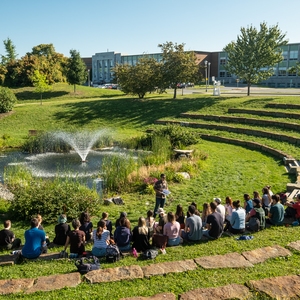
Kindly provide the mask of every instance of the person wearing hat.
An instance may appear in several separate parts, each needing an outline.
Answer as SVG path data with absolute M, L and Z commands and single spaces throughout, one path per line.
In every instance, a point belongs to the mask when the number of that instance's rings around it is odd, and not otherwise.
M 251 217 L 252 218 L 254 218 L 258 219 L 259 223 L 259 230 L 261 230 L 265 229 L 265 212 L 262 206 L 260 199 L 254 199 L 252 200 L 253 204 L 253 207 L 246 217 L 246 222 L 250 222 Z M 247 229 L 248 229 L 249 224 L 246 225 Z
M 154 218 L 156 217 L 157 213 L 156 213 L 159 207 L 162 208 L 163 208 L 165 204 L 166 196 L 165 191 L 168 190 L 168 185 L 166 179 L 166 175 L 161 173 L 160 180 L 156 181 L 154 185 L 154 189 L 156 194 L 156 199 L 154 211 Z
M 221 204 L 221 199 L 219 198 L 214 198 L 214 202 L 215 201 L 217 205 L 216 212 L 219 212 L 221 215 L 223 219 L 223 223 L 225 220 L 225 215 L 226 213 L 225 206 Z
M 167 217 L 163 208 L 159 208 L 156 212 L 156 213 L 159 217 L 158 223 L 156 223 L 156 225 L 154 229 L 155 233 L 157 233 L 162 234 L 163 232 L 164 225 L 167 223 Z
M 55 227 L 55 237 L 53 241 L 54 244 L 57 245 L 65 245 L 68 234 L 70 230 L 71 230 L 69 225 L 65 222 L 67 222 L 67 217 L 65 214 L 61 214 L 58 218 L 58 223 Z

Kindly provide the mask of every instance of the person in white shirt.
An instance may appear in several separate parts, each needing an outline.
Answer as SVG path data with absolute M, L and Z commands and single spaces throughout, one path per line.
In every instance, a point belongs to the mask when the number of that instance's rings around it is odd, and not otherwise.
M 226 209 L 225 211 L 225 206 L 221 204 L 221 199 L 219 198 L 214 198 L 214 202 L 215 201 L 217 205 L 216 212 L 218 212 L 222 215 L 223 221 L 224 223 L 225 219 L 225 215 Z

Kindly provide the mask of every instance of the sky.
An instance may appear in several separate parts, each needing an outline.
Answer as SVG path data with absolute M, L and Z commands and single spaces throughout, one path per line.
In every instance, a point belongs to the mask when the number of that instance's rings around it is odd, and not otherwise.
M 118 53 L 127 54 L 157 53 L 161 52 L 158 44 L 169 42 L 185 44 L 185 50 L 212 51 L 221 51 L 229 42 L 235 41 L 240 32 L 241 27 L 253 26 L 259 28 L 260 22 L 265 22 L 270 26 L 278 25 L 290 43 L 300 43 L 300 20 L 299 16 L 300 6 L 300 0 L 253 0 L 249 1 L 235 0 L 217 0 L 213 1 L 195 0 L 112 0 L 108 1 L 100 0 L 0 0 L 0 54 L 6 55 L 3 41 L 10 38 L 15 46 L 19 59 L 34 47 L 41 44 L 53 44 L 57 52 L 69 57 L 71 49 L 77 50 L 81 57 L 89 57 L 99 52 L 114 51 Z

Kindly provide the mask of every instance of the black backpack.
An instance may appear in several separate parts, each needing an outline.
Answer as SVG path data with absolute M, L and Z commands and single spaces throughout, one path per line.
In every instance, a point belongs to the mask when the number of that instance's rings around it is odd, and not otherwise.
M 85 274 L 89 272 L 89 271 L 96 270 L 100 269 L 100 264 L 98 258 L 94 256 L 89 256 L 91 257 L 84 257 L 75 261 L 75 264 L 80 274 Z
M 155 249 L 147 249 L 149 250 L 145 250 L 143 253 L 143 258 L 148 259 L 155 259 L 158 254 L 158 251 Z
M 115 262 L 120 260 L 123 255 L 119 249 L 117 245 L 115 245 L 111 244 L 107 246 L 106 251 L 106 261 L 109 262 Z
M 248 224 L 248 228 L 250 231 L 257 232 L 260 230 L 260 223 L 259 219 L 255 217 L 251 217 Z

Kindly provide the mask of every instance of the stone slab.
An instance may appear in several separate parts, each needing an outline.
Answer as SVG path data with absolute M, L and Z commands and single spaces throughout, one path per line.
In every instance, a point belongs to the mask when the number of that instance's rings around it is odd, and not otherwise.
M 176 300 L 177 298 L 174 294 L 170 293 L 162 293 L 147 297 L 142 297 L 136 296 L 138 297 L 121 298 L 120 300 Z
M 9 261 L 0 262 L 0 266 L 6 266 L 6 265 L 10 266 L 14 264 L 14 261 L 12 260 L 7 260 Z
M 0 263 L 11 262 L 9 261 L 14 261 L 14 260 L 16 257 L 16 255 L 12 255 L 7 254 L 3 255 L 0 255 Z
M 249 280 L 249 284 L 252 289 L 265 293 L 273 299 L 295 299 L 300 297 L 300 277 L 296 275 L 292 275 L 290 276 L 283 276 L 263 279 L 257 280 Z
M 142 267 L 142 271 L 143 271 L 145 277 L 148 277 L 158 275 L 165 275 L 163 274 L 182 272 L 189 271 L 197 269 L 197 266 L 193 259 L 189 260 L 187 260 L 172 262 L 166 262 L 162 263 L 152 264 L 151 265 Z
M 287 245 L 289 247 L 294 249 L 295 250 L 300 251 L 300 240 L 294 242 L 292 242 Z
M 136 265 L 131 265 L 133 266 L 120 267 L 103 269 L 92 271 L 91 271 L 84 276 L 85 280 L 91 283 L 111 282 L 112 281 L 131 280 L 141 278 L 145 277 L 144 276 L 143 272 L 140 266 Z
M 217 300 L 234 299 L 247 299 L 251 297 L 252 295 L 247 287 L 242 285 L 235 284 L 231 284 L 231 285 L 213 288 L 202 288 L 189 291 L 183 294 L 179 295 L 179 299 L 182 300 L 214 300 L 219 299 Z
M 34 279 L 28 279 L 25 278 L 21 279 L 14 279 L 4 280 L 0 280 L 0 293 L 1 295 L 15 293 L 21 292 L 28 289 L 28 288 L 32 287 L 34 283 Z
M 67 287 L 75 287 L 81 283 L 81 278 L 80 273 L 76 272 L 72 273 L 64 274 L 45 276 L 40 277 L 35 281 L 34 285 L 26 290 L 25 293 L 30 294 L 28 293 L 33 293 L 37 291 L 49 291 L 61 289 Z
M 256 264 L 261 263 L 267 260 L 267 259 L 285 256 L 290 256 L 292 255 L 290 251 L 278 245 L 272 245 L 274 246 L 263 247 L 265 248 L 260 248 L 249 251 L 243 252 L 242 255 L 253 264 Z
M 233 252 L 235 253 L 230 253 L 223 255 L 208 256 L 204 257 L 196 258 L 195 261 L 196 263 L 205 269 L 226 268 L 238 268 L 253 267 L 252 263 L 245 259 L 245 257 L 238 253 Z

